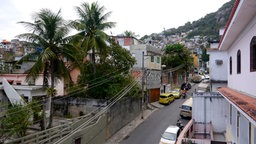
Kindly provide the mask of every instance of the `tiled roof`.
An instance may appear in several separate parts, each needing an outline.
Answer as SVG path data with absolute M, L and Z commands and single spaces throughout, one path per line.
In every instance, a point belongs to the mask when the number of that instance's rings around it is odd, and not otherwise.
M 241 93 L 226 87 L 222 87 L 218 89 L 219 92 L 228 99 L 232 102 L 243 111 L 250 117 L 255 121 L 256 121 L 256 98 L 254 98 L 245 94 Z

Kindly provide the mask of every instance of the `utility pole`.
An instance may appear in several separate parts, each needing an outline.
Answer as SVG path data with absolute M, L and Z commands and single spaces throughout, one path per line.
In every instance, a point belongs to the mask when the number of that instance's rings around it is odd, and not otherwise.
M 141 103 L 141 119 L 144 119 L 143 113 L 144 99 L 144 51 L 142 51 L 142 69 L 141 84 L 142 88 Z

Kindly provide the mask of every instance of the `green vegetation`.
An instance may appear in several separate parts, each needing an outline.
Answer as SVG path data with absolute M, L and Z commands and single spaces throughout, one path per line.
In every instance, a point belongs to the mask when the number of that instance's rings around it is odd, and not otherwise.
M 224 27 L 225 26 L 227 22 L 232 9 L 235 2 L 235 0 L 230 0 L 232 1 L 228 2 L 225 4 L 217 11 L 213 13 L 208 14 L 204 17 L 196 21 L 190 22 L 185 23 L 183 26 L 179 26 L 178 28 L 171 28 L 164 31 L 163 33 L 168 36 L 169 35 L 174 35 L 178 34 L 179 35 L 182 33 L 189 32 L 186 38 L 188 39 L 193 38 L 193 37 L 198 35 L 202 36 L 206 36 L 208 40 L 219 40 L 219 29 Z M 141 38 L 142 40 L 148 37 L 146 36 L 145 36 Z
M 190 52 L 184 45 L 180 44 L 174 44 L 172 45 L 168 45 L 166 46 L 164 56 L 162 58 L 162 64 L 166 65 L 167 70 L 168 69 L 176 67 L 181 65 L 185 65 L 184 66 L 182 70 L 186 73 L 187 76 L 189 70 L 193 67 L 193 57 L 192 57 Z
M 180 65 L 186 65 L 186 67 L 191 67 L 193 64 L 193 59 L 190 52 L 184 45 L 180 44 L 175 44 L 171 45 L 168 45 L 166 46 L 164 56 L 162 57 L 162 61 L 165 66 L 166 64 L 166 68 L 172 68 L 176 67 Z
M 54 82 L 56 78 L 64 78 L 67 85 L 69 94 L 81 97 L 104 98 L 110 98 L 120 91 L 124 87 L 133 81 L 129 73 L 130 68 L 135 64 L 135 59 L 131 56 L 130 52 L 117 45 L 112 38 L 103 31 L 116 25 L 115 23 L 106 21 L 111 13 L 104 13 L 104 7 L 99 6 L 97 2 L 92 3 L 83 3 L 78 7 L 75 8 L 79 18 L 68 23 L 61 18 L 61 10 L 56 14 L 47 9 L 43 9 L 38 13 L 35 14 L 35 23 L 25 22 L 19 22 L 29 28 L 33 32 L 19 35 L 18 37 L 27 40 L 29 44 L 40 49 L 40 50 L 26 56 L 19 62 L 23 62 L 35 57 L 36 55 L 37 59 L 35 64 L 29 72 L 27 79 L 36 79 L 41 72 L 44 76 L 44 85 L 46 86 L 49 97 L 50 98 L 57 94 L 54 88 Z M 64 60 L 67 59 L 71 68 L 72 69 L 79 68 L 80 74 L 78 84 L 74 85 L 71 80 L 69 70 L 65 65 Z M 72 36 L 67 36 L 71 27 L 79 32 Z M 48 77 L 50 77 L 51 87 L 48 87 Z M 50 122 L 48 127 L 50 127 L 52 122 L 50 117 Z M 136 87 L 134 91 L 138 91 Z
M 40 107 L 38 102 L 31 102 L 24 106 L 17 104 L 7 107 L 7 111 L 5 112 L 3 117 L 0 120 L 0 141 L 3 140 L 7 139 L 9 137 L 21 137 L 25 136 L 29 126 L 32 124 L 32 119 L 33 117 L 34 121 L 40 120 L 43 118 L 42 117 L 39 113 L 40 109 L 37 109 Z M 33 113 L 31 111 L 32 109 Z
M 109 43 L 111 43 L 107 50 L 108 57 L 103 61 L 96 63 L 96 66 L 97 70 L 96 74 L 93 74 L 92 67 L 92 63 L 88 61 L 84 63 L 83 68 L 81 71 L 83 71 L 79 77 L 78 83 L 79 84 L 69 88 L 69 93 L 75 95 L 79 97 L 86 97 L 102 99 L 109 99 L 119 92 L 126 86 L 133 81 L 129 73 L 130 68 L 135 64 L 135 59 L 131 56 L 130 52 L 123 48 L 112 40 L 110 39 Z M 134 92 L 137 92 L 139 88 L 137 86 L 134 90 Z M 134 95 L 131 92 L 130 96 Z
M 136 35 L 135 32 L 130 31 L 126 30 L 125 32 L 124 30 L 124 36 L 133 37 L 139 37 L 139 35 Z
M 65 78 L 66 81 L 71 81 L 70 73 L 65 65 L 63 58 L 64 57 L 71 59 L 74 59 L 69 52 L 70 45 L 66 45 L 67 38 L 68 32 L 69 34 L 69 29 L 65 23 L 67 23 L 63 19 L 61 15 L 61 11 L 58 11 L 55 15 L 51 10 L 47 9 L 42 9 L 34 15 L 35 23 L 21 21 L 20 23 L 29 29 L 32 33 L 26 33 L 18 35 L 18 38 L 22 38 L 26 40 L 36 47 L 40 47 L 41 51 L 37 51 L 29 55 L 24 57 L 20 62 L 25 61 L 29 57 L 33 55 L 37 55 L 38 59 L 30 70 L 27 76 L 27 81 L 30 79 L 36 79 L 43 71 L 43 83 L 45 87 L 48 87 L 48 78 L 50 75 L 51 89 L 55 89 L 55 78 Z M 51 110 L 50 118 L 50 122 L 49 123 L 48 128 L 50 128 L 52 124 L 52 114 L 53 110 Z M 54 95 L 49 95 L 50 100 Z M 51 109 L 54 107 L 51 105 Z
M 107 47 L 106 40 L 110 37 L 103 31 L 109 28 L 111 28 L 115 26 L 115 22 L 106 22 L 106 19 L 110 16 L 111 12 L 105 13 L 104 15 L 104 6 L 100 7 L 97 2 L 93 2 L 91 5 L 85 2 L 80 5 L 80 7 L 76 7 L 76 11 L 79 17 L 80 18 L 76 20 L 71 23 L 71 24 L 75 29 L 79 31 L 78 35 L 82 37 L 81 41 L 82 43 L 81 47 L 87 52 L 84 56 L 85 57 L 87 56 L 89 51 L 91 51 L 91 59 L 94 76 L 96 73 L 96 56 L 100 56 L 100 61 L 104 61 L 104 60 L 107 56 Z

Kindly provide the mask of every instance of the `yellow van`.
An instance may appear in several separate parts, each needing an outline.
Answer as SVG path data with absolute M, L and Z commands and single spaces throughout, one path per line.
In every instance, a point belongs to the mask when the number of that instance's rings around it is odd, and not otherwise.
M 160 93 L 159 102 L 161 104 L 169 104 L 174 101 L 175 98 L 174 97 L 171 93 L 162 93 L 161 95 Z
M 187 99 L 185 102 L 184 102 L 180 108 L 180 115 L 182 118 L 186 117 L 187 118 L 191 118 L 192 116 L 192 101 L 193 103 L 192 98 Z

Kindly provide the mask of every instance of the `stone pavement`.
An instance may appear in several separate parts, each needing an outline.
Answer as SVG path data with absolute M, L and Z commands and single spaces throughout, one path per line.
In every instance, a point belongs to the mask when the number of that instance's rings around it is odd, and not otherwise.
M 142 116 L 141 114 L 135 118 L 135 119 L 125 126 L 110 138 L 105 144 L 118 144 L 126 137 L 138 126 L 154 112 L 159 108 L 165 107 L 163 105 L 159 104 L 158 100 L 157 102 L 151 103 L 147 106 L 149 107 L 143 111 L 143 119 L 140 117 Z

